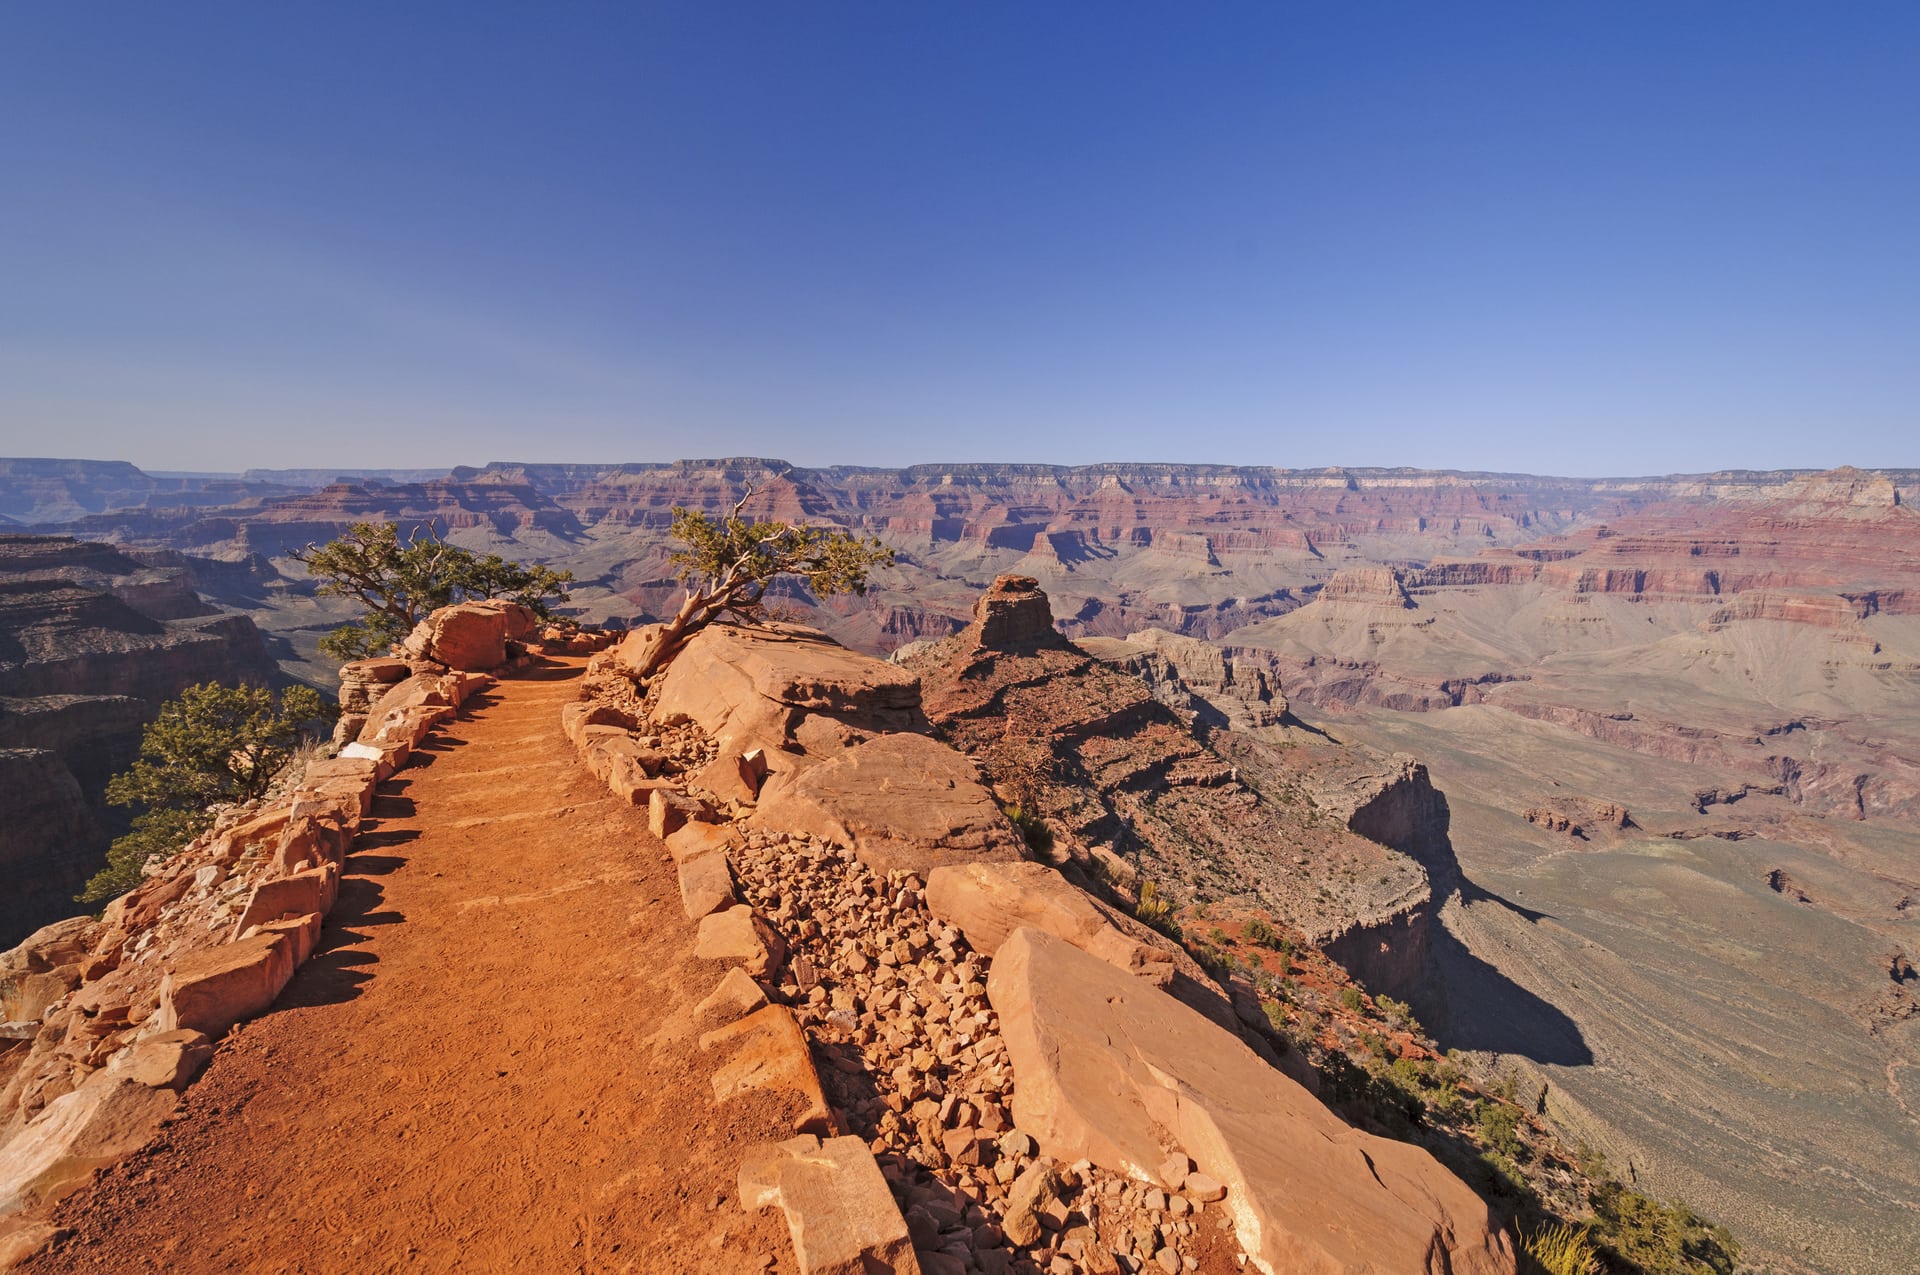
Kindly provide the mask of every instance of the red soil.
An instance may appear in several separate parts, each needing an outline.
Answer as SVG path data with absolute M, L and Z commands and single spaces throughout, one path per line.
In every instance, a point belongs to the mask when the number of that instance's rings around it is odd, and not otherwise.
M 384 788 L 356 846 L 320 948 L 270 1013 L 230 1035 L 162 1138 L 59 1207 L 57 1221 L 75 1232 L 27 1271 L 208 1271 L 369 1272 L 389 1269 L 572 1272 L 736 1272 L 789 1267 L 792 1253 L 777 1212 L 746 1216 L 733 1196 L 743 1147 L 782 1135 L 785 1114 L 771 1099 L 716 1108 L 687 1010 L 717 983 L 721 967 L 692 958 L 693 928 L 682 916 L 674 875 L 639 811 L 617 800 L 581 766 L 559 727 L 559 708 L 576 694 L 577 661 L 501 683 Z

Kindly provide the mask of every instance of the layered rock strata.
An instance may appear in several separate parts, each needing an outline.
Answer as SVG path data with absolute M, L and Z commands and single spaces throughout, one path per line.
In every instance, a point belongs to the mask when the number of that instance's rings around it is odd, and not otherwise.
M 109 546 L 58 537 L 0 535 L 0 790 L 19 795 L 0 834 L 0 943 L 12 943 L 40 925 L 78 910 L 73 897 L 104 860 L 108 842 L 127 816 L 104 801 L 108 778 L 132 764 L 142 729 L 164 703 L 192 684 L 208 681 L 270 683 L 278 674 L 259 633 L 245 617 L 220 615 L 196 597 L 179 569 L 150 567 Z
M 982 622 L 939 644 L 921 646 L 897 658 L 925 684 L 929 714 L 945 736 L 980 764 L 1002 799 L 1045 825 L 1056 859 L 1102 875 L 1132 893 L 1149 880 L 1180 903 L 1206 901 L 1265 913 L 1351 961 L 1356 975 L 1400 995 L 1420 975 L 1431 897 L 1425 871 L 1408 855 L 1324 818 L 1306 780 L 1275 777 L 1258 788 L 1244 780 L 1238 758 L 1221 753 L 1234 734 L 1222 726 L 1199 739 L 1193 713 L 1182 714 L 1101 643 L 1093 648 L 1121 661 L 1098 660 L 1062 638 L 1001 649 L 986 640 L 993 630 Z M 1051 631 L 1048 597 L 1029 578 L 1010 577 L 996 584 L 980 603 L 983 616 L 1025 611 L 1024 632 Z M 1229 676 L 1224 661 L 1218 674 L 1202 663 L 1217 686 L 1259 687 L 1258 669 Z M 1282 764 L 1275 754 L 1262 763 L 1269 769 Z

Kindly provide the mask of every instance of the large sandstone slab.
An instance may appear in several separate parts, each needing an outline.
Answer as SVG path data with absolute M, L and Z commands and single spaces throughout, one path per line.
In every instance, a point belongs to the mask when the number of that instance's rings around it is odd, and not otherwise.
M 972 948 L 991 957 L 1013 931 L 1025 925 L 1041 929 L 1117 967 L 1143 977 L 1165 990 L 1174 978 L 1173 957 L 1119 930 L 1082 891 L 1049 866 L 1029 861 L 949 865 L 934 869 L 926 878 L 926 905 L 936 917 L 960 928 Z
M 80 1087 L 55 1099 L 0 1150 L 0 1217 L 36 1203 L 57 1200 L 83 1184 L 95 1169 L 113 1164 L 148 1143 L 178 1104 L 178 1096 L 170 1088 L 151 1086 L 136 1078 L 110 1069 L 96 1074 Z
M 726 1057 L 711 1078 L 715 1102 L 724 1102 L 754 1091 L 784 1092 L 800 1099 L 800 1107 L 792 1126 L 795 1133 L 831 1133 L 832 1119 L 804 1034 L 789 1008 L 770 1004 L 700 1037 L 701 1048 L 719 1050 Z
M 715 850 L 679 861 L 677 865 L 678 883 L 685 913 L 688 919 L 696 922 L 716 911 L 736 905 L 733 877 L 725 853 Z
M 921 1275 L 905 1222 L 871 1152 L 858 1137 L 846 1136 L 825 1140 L 806 1135 L 748 1151 L 740 1170 L 739 1189 L 742 1207 L 755 1210 L 777 1204 L 788 1222 L 799 1275 Z
M 1105 961 L 1142 978 L 1229 1030 L 1239 1031 L 1232 1001 L 1192 958 L 1169 941 L 1148 934 L 1145 927 L 1104 907 L 1050 866 L 1030 861 L 991 861 L 937 867 L 927 876 L 926 903 L 935 916 L 963 930 L 970 946 L 991 956 L 1012 931 L 1024 925 L 1044 930 Z
M 719 742 L 722 752 L 744 753 L 758 746 L 767 752 L 769 765 L 777 767 L 800 714 L 825 713 L 877 731 L 923 729 L 918 678 L 888 663 L 848 650 L 818 631 L 785 624 L 744 627 L 717 623 L 699 631 L 675 656 L 662 679 L 654 714 L 666 720 L 682 714 Z
M 1225 1205 L 1251 1263 L 1269 1275 L 1380 1275 L 1386 1271 L 1431 1275 L 1512 1275 L 1517 1263 L 1509 1241 L 1495 1226 L 1484 1202 L 1422 1149 L 1365 1134 L 1344 1124 L 1296 1083 L 1266 1064 L 1239 1039 L 1144 982 L 1044 931 L 1021 927 L 1000 944 L 987 984 L 1014 1070 L 1014 1121 L 1057 1160 L 1088 1159 L 1106 1168 L 1155 1181 L 1172 1151 L 1191 1157 L 1199 1173 L 1226 1187 Z
M 785 943 L 769 924 L 754 914 L 750 907 L 740 904 L 706 915 L 700 920 L 696 936 L 695 955 L 701 959 L 721 961 L 738 965 L 755 978 L 767 976 L 786 958 Z
M 1019 859 L 1024 841 L 980 782 L 973 761 L 946 745 L 919 734 L 892 734 L 871 739 L 807 769 L 773 776 L 762 789 L 753 821 L 757 826 L 793 833 L 817 835 L 853 848 L 863 863 L 877 872 L 904 869 L 924 873 L 937 865 L 981 859 Z
M 233 929 L 233 937 L 238 938 L 250 928 L 265 923 L 312 914 L 324 916 L 330 912 L 338 894 L 339 868 L 329 861 L 320 866 L 282 878 L 265 881 L 255 887 Z
M 157 1028 L 163 1032 L 187 1027 L 215 1039 L 235 1024 L 267 1010 L 294 973 L 295 943 L 282 933 L 262 932 L 249 938 L 180 955 L 161 982 Z

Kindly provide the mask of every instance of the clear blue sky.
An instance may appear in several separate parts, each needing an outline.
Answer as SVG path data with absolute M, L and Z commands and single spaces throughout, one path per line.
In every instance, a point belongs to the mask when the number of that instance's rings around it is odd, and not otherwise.
M 0 453 L 124 458 L 152 468 L 635 460 L 741 453 L 830 462 L 1180 460 L 1288 465 L 1395 464 L 1597 474 L 1836 464 L 1920 465 L 1920 12 L 1913 3 L 1152 4 L 109 4 L 0 5 Z

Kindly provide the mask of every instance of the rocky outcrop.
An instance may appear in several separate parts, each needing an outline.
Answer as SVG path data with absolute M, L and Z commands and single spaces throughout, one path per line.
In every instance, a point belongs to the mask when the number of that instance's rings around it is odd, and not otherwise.
M 839 748 L 879 732 L 925 730 L 918 681 L 906 672 L 848 650 L 819 632 L 791 625 L 773 624 L 751 628 L 716 623 L 700 631 L 675 656 L 661 682 L 652 715 L 659 721 L 692 720 L 725 752 L 742 753 L 759 747 L 773 772 L 795 768 L 800 758 Z M 618 647 L 608 655 L 613 669 L 622 666 Z
M 1051 935 L 1023 927 L 1001 945 L 988 980 L 988 995 L 999 1017 L 1014 1073 L 1014 1119 L 1056 1161 L 1082 1160 L 1130 1177 L 1158 1180 L 1176 1154 L 1167 1189 L 1209 1196 L 1219 1189 L 1248 1262 L 1269 1274 L 1401 1271 L 1443 1275 L 1489 1275 L 1516 1270 L 1514 1250 L 1480 1199 L 1422 1150 L 1352 1130 L 1231 1035 L 1141 981 Z
M 562 721 L 583 756 L 621 792 L 619 757 L 647 755 L 649 806 L 680 816 L 653 822 L 680 874 L 682 907 L 700 922 L 696 952 L 731 969 L 695 1011 L 703 1047 L 727 1051 L 712 1075 L 717 1102 L 765 1089 L 796 1103 L 808 1136 L 747 1151 L 741 1174 L 742 1203 L 783 1207 L 800 1269 L 978 1270 L 1195 1268 L 1239 1256 L 1260 1269 L 1512 1271 L 1513 1254 L 1476 1197 L 1419 1150 L 1374 1142 L 1347 1128 L 1274 1068 L 1273 1054 L 1239 1022 L 1263 1017 L 1250 985 L 1223 990 L 1179 948 L 1089 896 L 1051 867 L 1019 860 L 1021 841 L 966 757 L 940 741 L 889 725 L 920 722 L 917 679 L 785 626 L 764 630 L 716 626 L 698 633 L 644 689 L 622 677 L 620 653 L 596 659 L 591 700 L 565 710 Z M 971 690 L 998 703 L 1061 661 L 1101 681 L 1085 702 L 1098 706 L 1067 732 L 1091 745 L 1171 718 L 1137 680 L 1094 662 L 1051 633 L 1044 594 L 1028 579 L 1003 580 L 959 639 L 977 654 Z M 1130 993 L 1068 967 L 1041 993 L 1024 976 L 1026 949 L 1038 940 L 1065 944 L 1143 998 L 1122 1052 L 1136 1072 L 1130 1102 L 1192 1144 L 1173 1171 L 1167 1145 L 1140 1163 L 1079 1145 L 1050 1119 L 1085 1106 L 1080 1091 L 1057 1103 L 1064 1075 L 1103 1091 L 1115 1052 L 1075 1015 L 1131 1009 Z M 1355 1190 L 1370 1230 L 1358 1237 L 1332 1205 Z M 1200 784 L 1232 783 L 1230 766 L 1193 757 Z M 1094 1119 L 1137 1146 L 1159 1138 L 1157 1124 L 1141 1137 L 1102 1116 Z M 1002 681 L 977 675 L 1002 658 L 1019 677 Z M 1212 1206 L 1234 1242 L 1196 1222 Z M 1022 1054 L 1022 1032 L 1046 1041 Z M 1275 1111 L 1241 1116 L 1234 1104 Z
M 1428 879 L 1417 863 L 1379 843 L 1305 819 L 1307 808 L 1288 808 L 1302 780 L 1283 775 L 1285 755 L 1273 749 L 1262 755 L 1264 787 L 1249 782 L 1245 739 L 1226 730 L 1198 739 L 1191 721 L 1159 702 L 1145 681 L 1070 644 L 992 648 L 979 622 L 949 640 L 896 657 L 923 680 L 930 715 L 948 739 L 978 762 L 1001 796 L 1046 827 L 1056 859 L 1102 875 L 1131 892 L 1148 879 L 1180 905 L 1198 897 L 1260 912 L 1298 930 L 1316 945 L 1339 944 L 1360 976 L 1401 995 L 1421 973 L 1429 906 Z M 1031 611 L 1044 603 L 1045 594 L 1019 586 L 1013 591 Z M 1259 685 L 1236 670 L 1233 685 Z
M 1318 596 L 1320 601 L 1358 603 L 1405 609 L 1413 608 L 1415 603 L 1409 595 L 1399 572 L 1390 567 L 1376 566 L 1343 569 L 1335 573 L 1322 588 Z
M 818 836 L 852 847 L 862 862 L 880 872 L 902 869 L 923 873 L 942 864 L 1018 856 L 1023 843 L 989 793 L 978 782 L 978 771 L 970 760 L 947 745 L 917 734 L 887 734 L 859 743 L 811 767 L 778 775 L 761 790 L 754 820 L 758 825 Z
M 1030 650 L 1045 646 L 1061 646 L 1065 641 L 1054 628 L 1052 613 L 1045 593 L 1033 577 L 1004 575 L 995 579 L 991 586 L 975 605 L 973 613 L 977 644 L 988 649 L 1010 651 Z
M 1192 713 L 1205 722 L 1243 731 L 1257 731 L 1282 724 L 1288 709 L 1270 655 L 1249 650 L 1228 651 L 1216 644 L 1149 627 L 1122 639 L 1082 638 L 1074 643 L 1081 650 L 1141 678 L 1157 701 L 1180 712 Z

